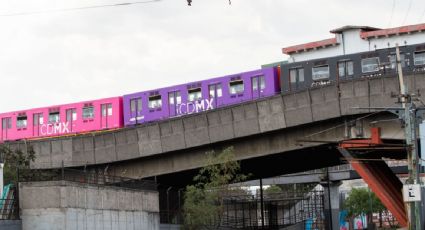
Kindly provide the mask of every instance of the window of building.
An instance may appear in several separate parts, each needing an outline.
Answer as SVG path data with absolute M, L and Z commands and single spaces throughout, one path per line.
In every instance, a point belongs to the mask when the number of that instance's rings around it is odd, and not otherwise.
M 189 89 L 188 92 L 188 101 L 194 101 L 202 99 L 202 93 L 201 88 L 192 88 L 194 89 Z
M 169 92 L 169 104 L 172 105 L 176 104 L 178 104 L 176 105 L 181 104 L 181 92 L 180 91 L 176 91 L 172 92 Z
M 76 109 L 72 108 L 73 109 L 67 109 L 66 112 L 66 121 L 68 122 L 72 121 L 76 121 L 77 120 L 77 116 Z
M 149 102 L 148 106 L 150 109 L 161 108 L 162 106 L 162 104 L 161 95 L 157 95 L 153 96 L 150 96 L 149 98 Z
M 243 80 L 234 80 L 229 83 L 229 93 L 232 94 L 239 94 L 244 92 L 244 85 Z
M 366 58 L 361 60 L 362 70 L 363 73 L 374 72 L 378 71 L 379 69 L 379 58 L 377 57 L 374 57 L 370 58 Z
M 9 117 L 5 117 L 7 118 L 2 118 L 2 129 L 11 129 L 12 127 L 12 119 Z
M 221 83 L 215 83 L 217 84 L 213 84 L 209 85 L 209 92 L 210 98 L 221 97 L 222 97 L 222 87 Z
M 289 72 L 290 74 L 290 81 L 291 83 L 304 82 L 304 69 L 302 68 L 292 68 L 292 70 L 291 68 Z
M 312 77 L 313 81 L 321 80 L 325 79 L 329 79 L 329 65 L 323 65 L 321 66 L 316 66 L 312 68 Z
M 58 112 L 49 112 L 49 123 L 55 123 L 60 122 L 60 113 Z
M 348 60 L 346 61 L 339 61 L 338 64 L 338 71 L 339 77 L 346 77 L 354 75 L 353 61 Z
M 83 107 L 82 111 L 82 115 L 83 119 L 90 119 L 94 118 L 94 107 L 92 106 L 85 106 L 87 107 Z
M 26 115 L 22 115 L 17 117 L 16 126 L 18 129 L 22 128 L 26 128 L 27 126 L 27 117 Z
M 418 51 L 420 52 L 415 52 L 414 55 L 414 65 L 425 65 L 425 51 Z
M 389 55 L 389 61 L 390 63 L 388 67 L 392 69 L 396 69 L 397 68 L 396 55 L 397 54 L 393 54 Z M 404 68 L 406 65 L 405 55 L 404 54 L 400 54 L 400 60 L 402 68 Z
M 130 99 L 130 108 L 131 112 L 142 111 L 142 98 L 140 97 L 138 98 L 134 98 Z

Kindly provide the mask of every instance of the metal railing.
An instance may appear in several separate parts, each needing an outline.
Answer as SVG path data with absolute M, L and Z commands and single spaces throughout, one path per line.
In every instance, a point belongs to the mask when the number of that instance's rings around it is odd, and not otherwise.
M 157 186 L 155 182 L 151 180 L 145 180 L 121 177 L 117 176 L 109 175 L 105 173 L 101 172 L 86 171 L 65 168 L 50 170 L 32 169 L 19 169 L 18 176 L 18 182 L 30 182 L 53 181 L 66 181 L 79 183 L 98 186 L 109 186 L 126 188 L 130 189 L 147 190 L 157 190 Z
M 19 219 L 18 208 L 19 210 L 17 199 L 13 198 L 11 199 L 0 199 L 0 220 L 12 220 Z

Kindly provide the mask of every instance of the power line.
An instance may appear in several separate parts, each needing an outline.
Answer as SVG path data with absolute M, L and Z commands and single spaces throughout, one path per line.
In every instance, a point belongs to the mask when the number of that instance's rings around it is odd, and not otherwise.
M 75 11 L 80 10 L 94 9 L 98 8 L 113 7 L 126 6 L 140 4 L 144 4 L 158 2 L 162 0 L 146 0 L 144 1 L 140 1 L 128 2 L 112 4 L 98 5 L 80 7 L 70 8 L 55 9 L 45 10 L 35 11 L 21 12 L 4 14 L 0 14 L 0 17 L 19 16 L 28 15 L 43 14 L 59 12 Z
M 409 3 L 407 11 L 402 23 L 402 25 L 405 25 L 406 20 L 410 12 L 411 7 L 412 3 L 413 0 L 410 0 Z

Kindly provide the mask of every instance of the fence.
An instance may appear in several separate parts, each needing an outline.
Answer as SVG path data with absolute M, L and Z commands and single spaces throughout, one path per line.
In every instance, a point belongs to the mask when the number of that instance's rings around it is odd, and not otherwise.
M 86 171 L 64 168 L 60 169 L 49 170 L 27 169 L 19 169 L 18 174 L 18 181 L 21 182 L 58 181 L 60 180 L 92 185 L 99 186 L 110 186 L 126 188 L 132 189 L 149 190 L 157 190 L 157 186 L 155 182 L 150 180 L 144 180 L 129 178 L 108 175 L 102 171 L 98 172 L 90 171 Z

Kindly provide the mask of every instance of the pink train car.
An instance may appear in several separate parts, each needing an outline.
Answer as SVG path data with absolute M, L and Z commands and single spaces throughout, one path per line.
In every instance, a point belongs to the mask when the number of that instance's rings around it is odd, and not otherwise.
M 1 127 L 0 138 L 0 142 L 8 141 L 56 136 L 94 131 L 98 130 L 119 128 L 123 127 L 122 110 L 122 97 L 108 98 L 61 105 L 12 112 L 4 113 L 0 113 Z

